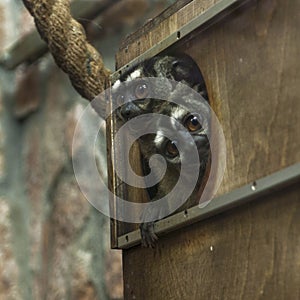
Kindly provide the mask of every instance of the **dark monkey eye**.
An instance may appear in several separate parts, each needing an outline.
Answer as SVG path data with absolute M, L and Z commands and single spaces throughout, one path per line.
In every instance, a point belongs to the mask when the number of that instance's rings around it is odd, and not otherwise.
M 177 147 L 177 142 L 175 141 L 168 141 L 166 145 L 166 152 L 167 156 L 171 157 L 172 158 L 176 157 L 178 154 L 179 153 Z
M 121 105 L 119 104 L 124 104 L 125 100 L 125 96 L 123 94 L 119 94 L 116 96 L 117 104 Z
M 149 89 L 147 83 L 145 82 L 140 82 L 135 86 L 135 90 L 134 90 L 136 98 L 139 99 L 143 99 L 147 97 L 149 93 Z
M 191 132 L 193 132 L 198 131 L 202 129 L 201 121 L 199 116 L 191 114 L 186 119 L 184 123 L 184 126 Z

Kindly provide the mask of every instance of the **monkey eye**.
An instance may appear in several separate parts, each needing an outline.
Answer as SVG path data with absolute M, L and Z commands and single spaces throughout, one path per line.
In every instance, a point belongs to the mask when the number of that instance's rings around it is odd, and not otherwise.
M 169 140 L 166 145 L 166 150 L 165 148 L 166 154 L 167 156 L 171 158 L 173 158 L 177 156 L 179 154 L 177 146 L 177 143 L 178 142 L 174 141 Z
M 202 128 L 201 121 L 202 121 L 199 115 L 195 114 L 191 114 L 187 116 L 184 122 L 184 126 L 191 132 L 195 132 L 201 130 Z
M 119 94 L 116 96 L 116 100 L 118 105 L 126 103 L 125 102 L 125 96 L 123 94 Z
M 135 87 L 135 88 L 134 92 L 137 99 L 143 99 L 147 97 L 149 93 L 149 89 L 147 83 L 143 81 L 141 82 L 139 82 Z

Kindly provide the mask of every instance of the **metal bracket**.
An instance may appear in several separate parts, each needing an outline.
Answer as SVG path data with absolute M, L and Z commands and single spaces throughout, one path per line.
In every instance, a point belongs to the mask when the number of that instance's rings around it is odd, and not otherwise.
M 251 0 L 221 0 L 213 6 L 198 16 L 193 19 L 189 22 L 167 37 L 151 48 L 146 51 L 142 54 L 131 61 L 126 65 L 122 67 L 113 73 L 111 77 L 112 82 L 114 82 L 118 79 L 120 75 L 127 71 L 131 67 L 145 60 L 146 59 L 154 56 L 165 50 L 172 45 L 181 40 L 187 36 L 193 31 L 200 27 L 217 16 L 226 11 L 228 14 L 250 1 Z
M 167 233 L 205 219 L 209 217 L 242 205 L 250 201 L 252 201 L 262 196 L 267 195 L 300 181 L 300 162 L 291 166 L 274 173 L 268 176 L 264 177 L 224 195 L 214 198 L 209 204 L 202 208 L 198 206 L 189 209 L 183 212 L 178 213 L 155 223 L 155 232 L 159 235 L 165 234 Z M 135 230 L 118 238 L 118 248 L 124 249 L 129 248 L 140 243 L 141 239 L 139 230 Z

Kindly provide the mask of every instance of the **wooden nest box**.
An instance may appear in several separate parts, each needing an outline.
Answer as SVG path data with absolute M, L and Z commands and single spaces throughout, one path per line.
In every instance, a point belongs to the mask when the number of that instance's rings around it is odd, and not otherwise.
M 125 299 L 300 299 L 300 293 L 300 150 L 300 86 L 299 82 L 300 66 L 299 52 L 300 2 L 281 0 L 240 1 L 234 0 L 179 1 L 125 40 L 117 55 L 117 72 L 113 75 L 112 80 L 136 62 L 163 53 L 174 50 L 188 54 L 199 64 L 205 80 L 211 105 L 221 123 L 225 137 L 227 153 L 226 160 L 227 165 L 223 180 L 213 200 L 203 209 L 190 209 L 187 214 L 180 213 L 159 221 L 156 225 L 159 238 L 155 249 L 142 248 L 140 244 L 138 226 L 112 221 L 112 247 L 123 249 L 123 259 Z M 110 187 L 117 195 L 129 198 L 143 198 L 141 192 L 131 187 L 121 189 L 114 171 L 113 137 L 116 129 L 114 120 L 110 120 L 108 128 L 108 140 L 110 163 Z

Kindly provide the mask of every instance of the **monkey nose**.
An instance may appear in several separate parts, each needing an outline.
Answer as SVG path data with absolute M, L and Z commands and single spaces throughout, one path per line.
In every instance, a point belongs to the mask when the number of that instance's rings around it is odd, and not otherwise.
M 123 105 L 121 109 L 121 115 L 122 115 L 124 119 L 130 119 L 138 115 L 138 111 L 139 111 L 138 107 L 132 103 L 127 103 Z
M 207 137 L 205 136 L 201 136 L 199 137 L 198 138 L 198 145 L 201 147 L 207 147 L 209 146 L 209 142 Z
M 197 142 L 199 155 L 202 157 L 203 155 L 203 157 L 208 155 L 209 153 L 210 148 L 210 144 L 208 138 L 205 136 L 201 136 L 198 140 Z

